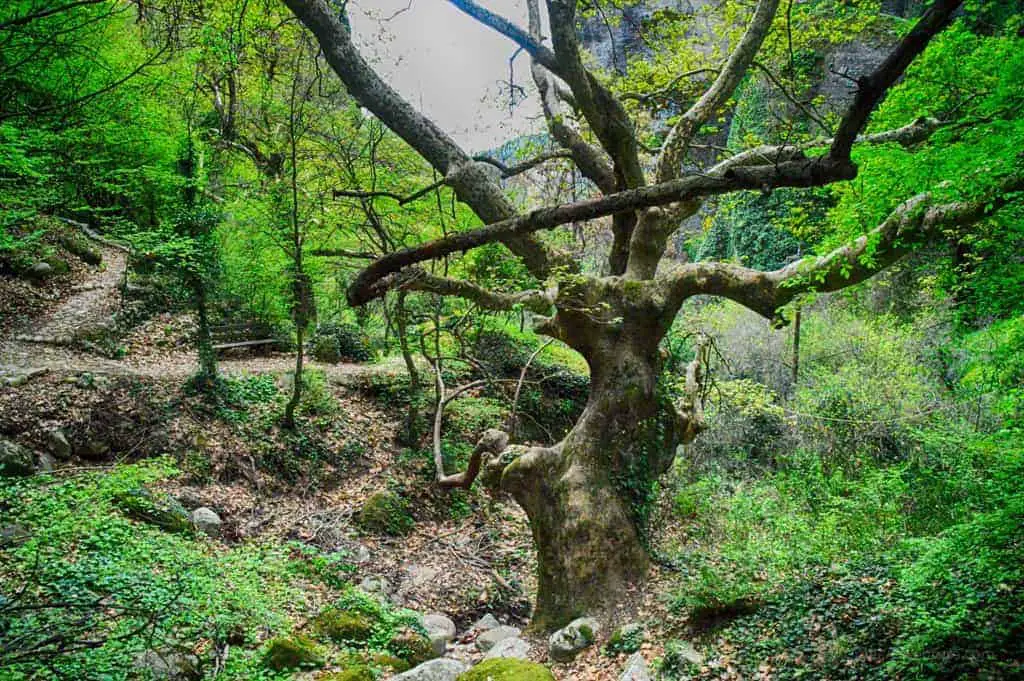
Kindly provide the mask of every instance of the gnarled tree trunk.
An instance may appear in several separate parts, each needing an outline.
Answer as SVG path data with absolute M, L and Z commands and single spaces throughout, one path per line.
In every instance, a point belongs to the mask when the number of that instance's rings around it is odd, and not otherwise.
M 500 486 L 512 494 L 528 515 L 538 558 L 538 596 L 532 627 L 544 630 L 559 626 L 581 614 L 602 616 L 619 603 L 625 588 L 642 583 L 649 565 L 644 536 L 653 483 L 671 464 L 677 444 L 697 432 L 659 390 L 657 379 L 661 369 L 657 346 L 662 334 L 648 325 L 644 333 L 612 332 L 590 343 L 591 391 L 584 413 L 564 440 L 551 448 L 529 448 L 505 467 Z

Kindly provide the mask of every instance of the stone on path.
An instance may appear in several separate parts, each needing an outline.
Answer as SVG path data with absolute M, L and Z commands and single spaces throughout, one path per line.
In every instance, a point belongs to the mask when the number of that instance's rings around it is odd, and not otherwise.
M 530 644 L 522 638 L 515 637 L 513 638 L 507 638 L 497 642 L 493 646 L 485 655 L 483 659 L 506 658 L 528 660 L 531 648 Z
M 446 651 L 447 647 L 447 643 L 455 639 L 457 631 L 454 622 L 446 616 L 440 613 L 431 613 L 423 616 L 422 621 L 423 626 L 426 631 L 435 652 L 439 655 L 443 655 Z
M 479 631 L 486 631 L 501 626 L 501 624 L 492 614 L 488 613 L 482 617 L 473 625 L 472 629 Z
M 549 639 L 549 654 L 552 659 L 558 662 L 568 662 L 573 660 L 579 652 L 588 647 L 594 643 L 600 628 L 598 622 L 592 618 L 580 618 L 571 622 L 565 627 L 553 633 Z
M 207 507 L 200 507 L 191 512 L 191 518 L 192 522 L 198 530 L 211 537 L 216 538 L 220 536 L 221 532 L 222 519 L 216 512 Z
M 629 657 L 625 668 L 623 672 L 619 677 L 619 681 L 651 681 L 652 678 L 645 659 L 641 653 L 637 652 Z
M 502 625 L 483 632 L 477 637 L 476 642 L 477 647 L 480 651 L 485 652 L 489 651 L 494 645 L 503 640 L 520 636 L 521 630 L 515 627 Z
M 439 658 L 424 663 L 408 671 L 393 677 L 391 681 L 456 681 L 457 677 L 469 669 L 466 664 L 449 658 Z
M 66 460 L 72 457 L 72 448 L 63 431 L 57 427 L 46 432 L 45 437 L 46 446 L 50 454 L 61 460 Z

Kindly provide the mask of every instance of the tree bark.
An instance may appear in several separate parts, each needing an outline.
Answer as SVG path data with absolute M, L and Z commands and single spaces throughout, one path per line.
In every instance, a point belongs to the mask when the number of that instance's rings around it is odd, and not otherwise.
M 500 483 L 527 512 L 538 555 L 538 593 L 532 626 L 540 631 L 557 627 L 582 614 L 610 619 L 625 589 L 643 582 L 649 566 L 644 537 L 653 481 L 670 466 L 680 434 L 676 410 L 660 398 L 656 379 L 661 368 L 656 353 L 625 342 L 612 347 L 593 365 L 591 394 L 581 418 L 564 440 L 551 448 L 531 448 L 505 467 Z

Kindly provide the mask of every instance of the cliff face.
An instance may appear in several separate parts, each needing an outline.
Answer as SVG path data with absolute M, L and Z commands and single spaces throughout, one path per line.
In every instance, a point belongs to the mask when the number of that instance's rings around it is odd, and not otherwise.
M 783 202 L 752 196 L 739 199 L 738 205 L 720 206 L 711 205 L 689 219 L 677 233 L 670 256 L 685 260 L 687 242 L 704 234 L 706 224 L 712 226 L 706 240 L 714 252 L 702 248 L 707 256 L 743 258 L 751 244 L 763 251 L 765 240 L 774 245 L 757 266 L 776 266 L 801 250 L 802 245 L 787 234 L 773 233 L 751 240 L 749 234 L 737 235 L 736 230 L 748 232 L 751 224 L 762 217 L 771 233 L 771 223 L 785 208 Z M 706 16 L 715 10 L 714 0 L 657 0 L 651 3 L 641 3 L 626 9 L 613 21 L 602 15 L 586 20 L 582 27 L 582 44 L 602 68 L 620 74 L 625 72 L 627 61 L 643 56 L 647 50 L 642 33 L 645 22 L 651 21 L 655 10 L 669 9 L 692 17 L 690 34 L 699 39 L 720 40 Z M 798 96 L 803 100 L 822 102 L 815 108 L 822 118 L 845 109 L 854 96 L 857 78 L 871 71 L 884 59 L 896 38 L 883 32 L 870 35 L 853 35 L 849 41 L 828 46 L 814 52 L 807 67 L 812 85 Z M 738 93 L 737 110 L 727 113 L 724 126 L 701 142 L 711 147 L 724 147 L 736 144 L 747 132 L 755 132 L 761 139 L 771 140 L 779 135 L 776 120 L 793 120 L 814 134 L 823 133 L 759 72 L 751 74 Z M 920 12 L 923 0 L 882 0 L 880 13 L 892 16 L 908 17 Z M 705 157 L 693 159 L 695 166 L 703 166 L 716 161 L 716 152 L 709 152 Z M 689 102 L 679 102 L 684 108 Z

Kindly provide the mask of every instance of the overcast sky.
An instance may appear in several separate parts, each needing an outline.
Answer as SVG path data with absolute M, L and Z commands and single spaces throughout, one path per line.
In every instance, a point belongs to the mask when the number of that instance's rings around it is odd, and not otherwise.
M 471 153 L 490 149 L 517 135 L 542 128 L 539 105 L 529 72 L 529 57 L 522 52 L 515 61 L 515 82 L 526 88 L 528 99 L 520 103 L 510 116 L 508 87 L 509 59 L 516 49 L 512 42 L 478 23 L 443 0 L 350 0 L 349 11 L 356 40 L 364 54 L 400 93 L 429 116 Z M 521 0 L 483 0 L 482 4 L 526 27 L 525 4 Z

